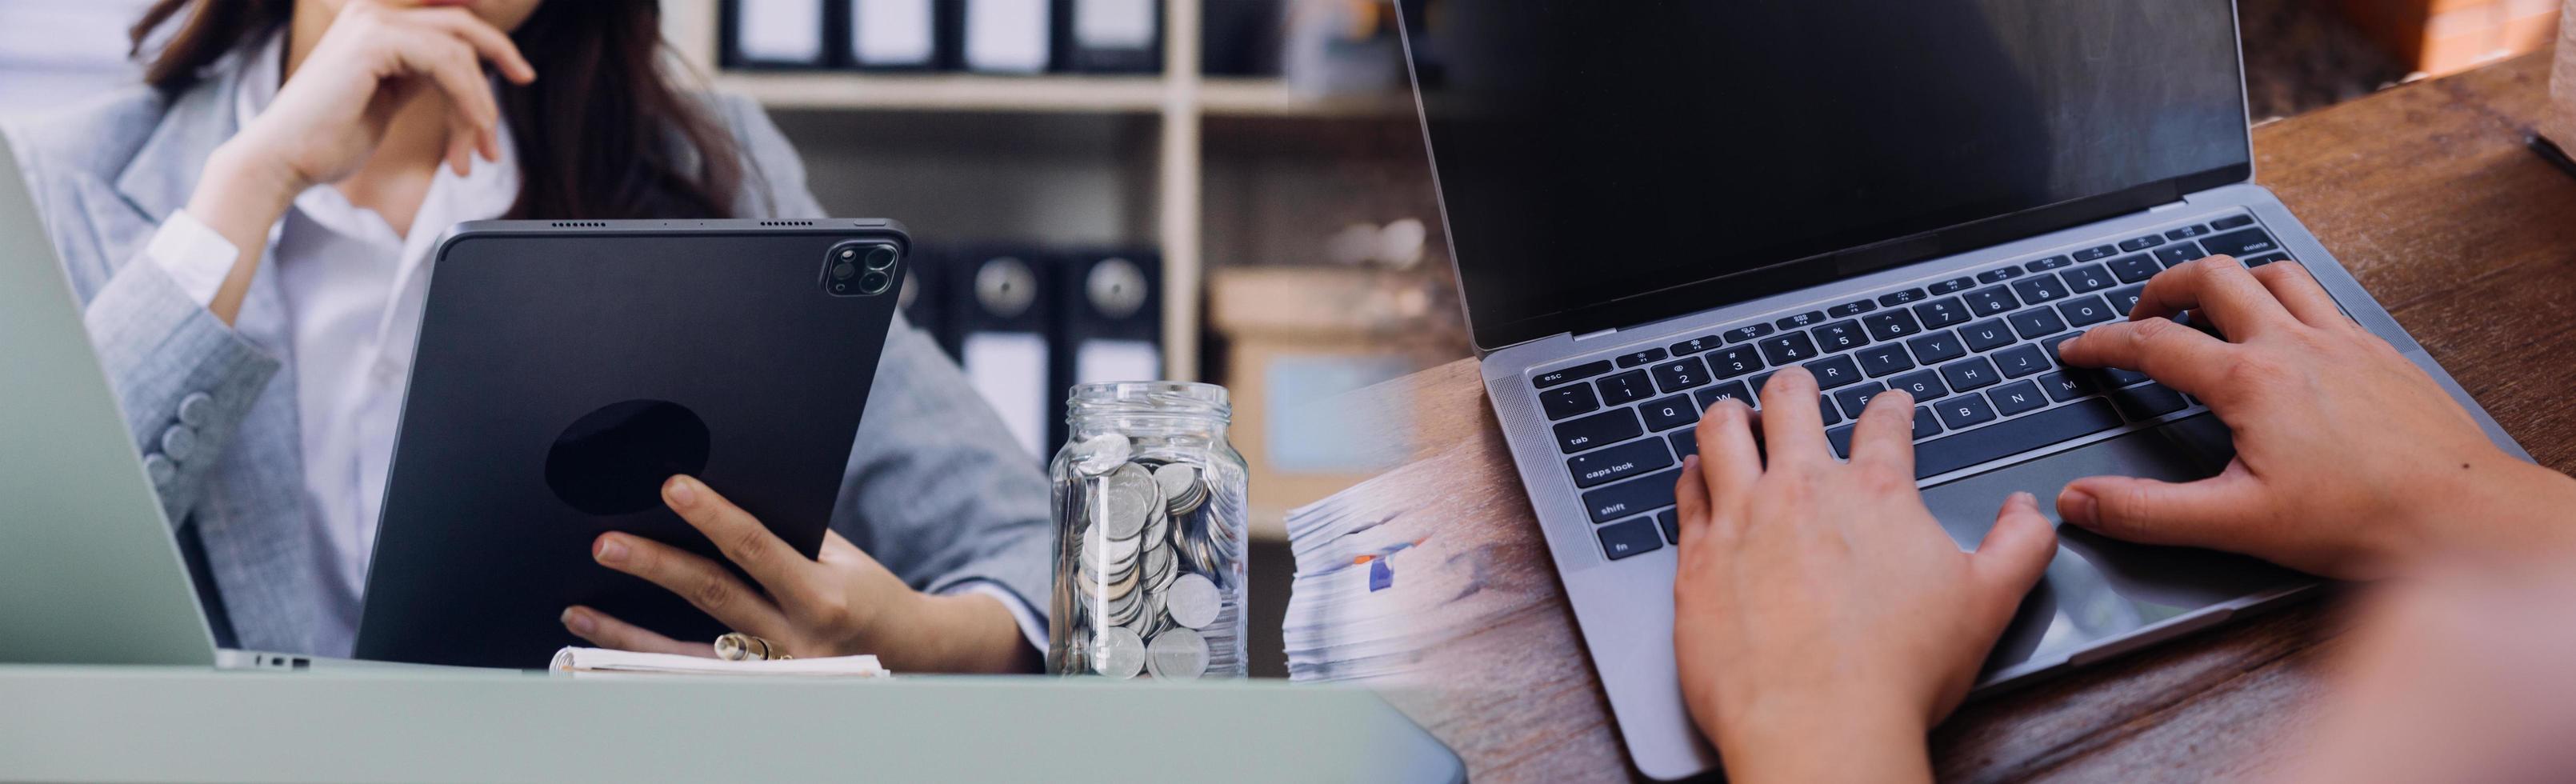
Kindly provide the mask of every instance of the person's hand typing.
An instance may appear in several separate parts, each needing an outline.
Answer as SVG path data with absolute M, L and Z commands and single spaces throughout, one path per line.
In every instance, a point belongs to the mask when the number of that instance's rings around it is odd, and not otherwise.
M 676 476 L 663 484 L 664 501 L 758 583 L 755 589 L 713 561 L 663 543 L 619 532 L 602 533 L 592 545 L 597 562 L 669 589 L 735 631 L 763 638 L 800 659 L 872 653 L 896 671 L 1002 672 L 1034 670 L 1038 656 L 1001 600 L 980 594 L 930 595 L 919 593 L 836 532 L 828 532 L 817 556 L 808 560 L 748 514 L 692 477 Z M 627 623 L 587 606 L 566 608 L 561 621 L 576 635 L 607 648 L 713 656 L 711 641 L 679 641 Z
M 1793 367 L 1775 374 L 1764 387 L 1759 423 L 1768 459 L 1757 448 L 1753 412 L 1735 400 L 1721 400 L 1707 411 L 1696 432 L 1700 455 L 1686 460 L 1677 488 L 1680 540 L 1675 584 L 1676 654 L 1684 697 L 1699 727 L 1718 745 L 1731 781 L 1929 780 L 1923 733 L 1964 698 L 1982 661 L 2055 551 L 2055 532 L 2028 493 L 2012 496 L 1976 553 L 1962 552 L 1923 503 L 1913 475 L 1912 399 L 1901 391 L 1881 392 L 1855 424 L 1849 464 L 1835 460 L 1821 425 L 1816 383 L 1805 370 Z
M 2180 484 L 2138 478 L 2090 477 L 2069 484 L 2056 500 L 2062 519 L 2107 535 L 2147 543 L 2197 546 L 2245 553 L 2307 572 L 2356 580 L 2402 573 L 2419 554 L 2467 549 L 2501 552 L 2565 544 L 2569 510 L 2576 510 L 2576 481 L 2509 457 L 2490 442 L 2473 419 L 2429 375 L 2339 311 L 2327 292 L 2296 262 L 2281 262 L 2250 270 L 2224 255 L 2179 265 L 2150 279 L 2129 321 L 2099 327 L 2060 346 L 2061 357 L 2072 366 L 2131 368 L 2204 401 L 2232 432 L 2237 457 L 2216 477 Z M 2223 340 L 2171 320 L 2185 310 L 2217 327 Z

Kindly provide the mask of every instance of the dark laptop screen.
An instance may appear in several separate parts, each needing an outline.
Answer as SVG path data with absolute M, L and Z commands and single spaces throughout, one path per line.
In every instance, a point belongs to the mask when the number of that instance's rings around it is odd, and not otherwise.
M 2249 178 L 2249 149 L 2232 0 L 1405 0 L 1408 41 L 1453 244 L 1480 346 L 1490 348 L 1565 331 L 1583 332 L 1666 317 L 1896 264 L 2171 201 L 2186 191 Z

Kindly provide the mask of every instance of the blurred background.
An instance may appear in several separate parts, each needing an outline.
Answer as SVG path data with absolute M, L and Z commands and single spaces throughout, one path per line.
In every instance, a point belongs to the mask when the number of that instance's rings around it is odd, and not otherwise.
M 1383 456 L 1362 448 L 1388 439 L 1311 402 L 1470 354 L 1390 6 L 1383 0 L 663 0 L 666 36 L 679 62 L 714 87 L 759 99 L 804 156 L 809 184 L 831 215 L 901 219 L 922 246 L 905 293 L 907 315 L 952 352 L 1039 462 L 1061 441 L 1062 391 L 1077 382 L 1157 377 L 1221 382 L 1235 393 L 1233 441 L 1253 468 L 1253 672 L 1284 675 L 1277 633 L 1293 565 L 1280 538 L 1283 514 L 1375 473 Z M 2558 0 L 2240 0 L 2250 96 L 2257 122 L 2323 108 L 2410 79 L 2451 72 L 2546 46 L 2557 28 Z M 142 10 L 143 0 L 0 0 L 0 116 L 57 109 L 136 80 L 124 32 Z

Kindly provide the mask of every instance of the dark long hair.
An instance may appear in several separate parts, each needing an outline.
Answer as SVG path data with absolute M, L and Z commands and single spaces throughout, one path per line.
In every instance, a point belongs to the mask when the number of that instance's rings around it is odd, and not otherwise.
M 526 87 L 495 81 L 522 174 L 520 193 L 505 217 L 523 219 L 730 218 L 745 175 L 735 140 L 700 103 L 677 92 L 660 70 L 660 4 L 654 0 L 546 1 L 511 36 L 541 77 Z M 197 84 L 208 65 L 290 20 L 294 0 L 156 0 L 130 31 L 134 56 L 146 61 L 145 82 L 169 95 Z M 158 29 L 175 20 L 179 26 L 156 50 L 145 52 Z

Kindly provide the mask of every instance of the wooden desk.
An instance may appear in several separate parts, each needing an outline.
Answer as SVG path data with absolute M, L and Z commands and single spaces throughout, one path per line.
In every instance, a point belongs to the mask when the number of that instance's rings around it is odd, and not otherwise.
M 2576 411 L 2565 402 L 2576 381 L 2576 211 L 2576 180 L 2541 161 L 2523 142 L 2547 102 L 2548 60 L 2534 55 L 2440 80 L 2421 82 L 2255 130 L 2258 180 L 2275 191 L 2418 340 L 2544 465 L 2576 470 Z M 1470 358 L 1355 393 L 1342 410 L 1414 428 L 1400 467 L 1350 492 L 1386 524 L 1468 541 L 1449 559 L 1470 559 L 1478 579 L 1477 616 L 1500 621 L 1442 643 L 1425 656 L 1449 690 L 1393 698 L 1465 758 L 1478 782 L 1624 779 L 1630 771 L 1551 566 Z M 2265 772 L 2276 732 L 2306 725 L 2339 632 L 2341 602 L 2329 596 L 2220 628 L 1968 706 L 1934 733 L 1932 745 L 1939 774 L 1949 780 L 2201 781 Z

